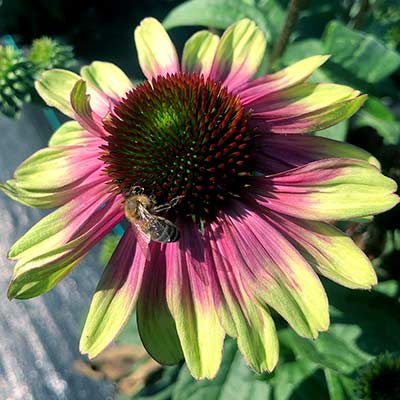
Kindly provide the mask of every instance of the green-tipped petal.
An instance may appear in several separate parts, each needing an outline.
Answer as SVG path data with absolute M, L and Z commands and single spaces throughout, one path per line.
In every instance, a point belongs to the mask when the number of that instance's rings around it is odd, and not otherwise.
M 61 125 L 53 134 L 49 141 L 49 146 L 64 146 L 81 145 L 85 143 L 90 139 L 93 139 L 93 135 L 84 130 L 76 121 L 68 121 Z
M 252 78 L 257 71 L 263 58 L 266 45 L 266 40 L 263 33 L 254 22 L 248 19 L 243 19 L 238 22 L 230 26 L 224 33 L 217 48 L 210 75 L 215 81 L 221 81 L 232 90 Z
M 108 96 L 118 101 L 130 90 L 133 88 L 132 83 L 122 70 L 112 63 L 96 61 L 82 68 L 80 72 L 82 77 Z
M 43 72 L 39 78 L 35 83 L 35 87 L 39 94 L 48 105 L 56 108 L 69 117 L 74 118 L 74 113 L 70 103 L 70 94 L 76 82 L 80 79 L 79 75 L 69 71 L 60 69 L 55 69 Z
M 105 180 L 100 174 L 101 162 L 98 158 L 98 144 L 94 138 L 85 139 L 80 146 L 58 146 L 46 148 L 38 151 L 22 163 L 15 172 L 15 179 L 11 180 L 0 186 L 3 191 L 12 198 L 22 203 L 33 207 L 46 208 L 51 208 L 59 206 L 74 198 L 84 190 Z
M 135 42 L 138 54 L 139 63 L 144 74 L 149 80 L 154 77 L 161 75 L 171 74 L 179 72 L 179 65 L 176 50 L 166 31 L 160 23 L 155 18 L 145 18 L 135 30 L 134 34 Z
M 366 256 L 354 242 L 345 234 L 335 227 L 327 223 L 314 221 L 300 220 L 288 217 L 284 217 L 274 214 L 271 221 L 295 246 L 314 269 L 322 275 L 346 287 L 357 289 L 370 289 L 373 285 L 377 284 L 377 278 L 374 270 L 369 260 Z
M 185 44 L 182 57 L 182 69 L 184 72 L 201 74 L 206 78 L 209 76 L 214 57 L 219 41 L 219 36 L 207 31 L 199 31 L 192 36 Z
M 183 359 L 183 355 L 174 320 L 167 306 L 166 293 L 165 246 L 162 251 L 159 244 L 152 243 L 153 248 L 151 252 L 151 258 L 152 262 L 147 267 L 143 280 L 142 288 L 138 299 L 137 310 L 137 323 L 139 332 L 143 345 L 151 356 L 160 363 L 166 365 L 171 365 L 176 364 Z
M 120 221 L 123 215 L 121 211 L 120 200 L 110 202 L 102 208 L 99 207 L 104 205 L 109 195 L 101 194 L 101 189 L 105 190 L 104 185 L 103 188 L 96 187 L 88 190 L 84 193 L 45 217 L 35 225 L 13 245 L 8 254 L 9 258 L 18 260 L 14 270 L 14 275 L 9 290 L 9 298 L 28 298 L 36 296 L 48 291 L 60 280 L 75 267 L 86 253 Z
M 316 220 L 343 220 L 362 217 L 366 217 L 386 211 L 398 204 L 400 198 L 395 194 L 397 186 L 395 181 L 382 175 L 378 169 L 367 162 L 351 159 L 328 159 L 313 162 L 301 167 L 270 176 L 252 178 L 254 193 L 258 195 L 256 199 L 262 205 L 275 211 L 303 219 Z
M 246 84 L 240 87 L 237 94 L 241 97 L 242 104 L 246 105 L 250 104 L 267 95 L 286 89 L 303 82 L 310 77 L 315 70 L 329 59 L 330 55 L 316 55 L 302 60 L 292 65 L 273 74 L 268 74 Z
M 129 228 L 125 233 L 104 271 L 94 295 L 82 334 L 80 344 L 80 351 L 92 358 L 104 350 L 119 333 L 130 317 L 140 289 L 145 263 L 145 258 L 142 251 L 137 246 L 137 242 L 133 230 Z
M 167 273 L 166 294 L 168 306 L 176 324 L 177 331 L 181 344 L 186 363 L 192 375 L 198 379 L 208 378 L 212 379 L 218 371 L 221 362 L 223 342 L 225 333 L 221 326 L 215 309 L 210 280 L 207 269 L 208 267 L 206 263 L 199 261 L 200 254 L 196 256 L 192 253 L 197 251 L 201 245 L 201 234 L 194 224 L 185 224 L 182 228 L 179 243 L 169 243 L 166 250 Z
M 230 264 L 227 258 L 221 256 L 221 251 L 216 247 L 210 252 L 209 259 L 210 267 L 215 275 L 212 279 L 220 284 L 213 287 L 218 291 L 214 295 L 218 309 L 217 311 L 221 324 L 229 335 L 237 338 L 239 348 L 249 366 L 259 373 L 266 371 L 272 371 L 278 361 L 279 347 L 275 325 L 267 307 L 259 304 L 254 298 L 250 298 L 248 288 L 245 289 L 242 279 L 237 268 Z M 210 243 L 218 243 L 218 239 L 212 237 L 212 230 L 207 230 L 206 236 Z
M 305 83 L 283 91 L 272 94 L 247 105 L 254 110 L 249 125 L 264 130 L 275 133 L 290 134 L 295 134 L 310 133 L 327 128 L 351 117 L 362 105 L 367 100 L 367 95 L 360 95 L 360 92 L 345 86 L 330 84 L 313 84 Z

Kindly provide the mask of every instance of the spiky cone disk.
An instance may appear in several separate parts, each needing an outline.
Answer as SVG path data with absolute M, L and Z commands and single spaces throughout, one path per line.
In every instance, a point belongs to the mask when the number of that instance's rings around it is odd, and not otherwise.
M 68 69 L 74 66 L 75 62 L 73 50 L 72 46 L 67 45 L 63 45 L 48 37 L 43 37 L 33 41 L 29 58 L 36 67 L 41 71 L 54 68 L 61 68 Z
M 5 46 L 0 46 L 0 112 L 11 118 L 16 118 L 24 102 L 29 102 L 31 97 L 30 94 L 33 88 L 35 68 L 31 62 L 27 60 L 11 47 Z

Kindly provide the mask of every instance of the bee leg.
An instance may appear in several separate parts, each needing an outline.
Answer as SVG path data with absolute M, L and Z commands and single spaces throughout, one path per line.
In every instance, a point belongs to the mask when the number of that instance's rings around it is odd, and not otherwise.
M 178 196 L 172 199 L 168 202 L 164 204 L 159 205 L 152 208 L 152 212 L 157 214 L 166 212 L 167 211 L 176 206 L 181 198 L 185 197 L 181 195 L 182 196 Z

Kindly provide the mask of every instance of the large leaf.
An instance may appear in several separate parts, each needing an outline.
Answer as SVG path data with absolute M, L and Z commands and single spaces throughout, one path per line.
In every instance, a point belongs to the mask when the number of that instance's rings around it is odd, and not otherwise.
M 172 400 L 229 400 L 233 399 L 248 400 L 268 399 L 271 388 L 267 382 L 258 380 L 256 375 L 246 366 L 242 356 L 237 350 L 236 343 L 232 340 L 228 339 L 225 344 L 222 363 L 218 375 L 211 381 L 206 380 L 200 381 L 195 381 L 191 376 L 187 368 L 183 367 L 180 372 L 171 397 Z
M 166 29 L 169 29 L 180 26 L 196 26 L 201 25 L 215 28 L 224 29 L 238 20 L 242 18 L 247 17 L 255 21 L 258 26 L 262 29 L 268 41 L 271 35 L 265 20 L 263 13 L 248 1 L 242 0 L 192 0 L 183 3 L 172 10 L 163 21 L 163 24 Z
M 328 369 L 324 369 L 326 382 L 328 387 L 329 395 L 331 400 L 349 400 L 355 398 L 354 391 L 354 382 L 353 380 L 342 375 L 336 373 Z
M 384 140 L 385 145 L 393 144 L 395 145 L 400 144 L 400 122 L 396 120 L 395 116 L 378 98 L 369 98 L 365 105 L 356 116 L 355 124 L 359 127 L 366 126 L 372 126 Z
M 391 74 L 399 68 L 400 64 L 400 55 L 396 52 L 385 47 L 385 45 L 374 36 L 353 30 L 336 21 L 331 21 L 326 29 L 323 38 L 324 47 L 330 55 L 332 53 L 332 61 L 338 64 L 358 77 L 369 83 L 375 83 L 383 79 Z
M 304 358 L 294 361 L 290 361 L 279 365 L 270 381 L 273 388 L 273 400 L 300 400 L 323 399 L 329 399 L 323 373 L 318 368 L 315 364 Z M 263 397 L 263 399 L 268 399 L 268 397 Z

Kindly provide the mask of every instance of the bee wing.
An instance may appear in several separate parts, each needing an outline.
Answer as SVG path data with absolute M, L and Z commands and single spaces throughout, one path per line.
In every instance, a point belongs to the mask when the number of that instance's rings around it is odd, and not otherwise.
M 151 240 L 149 235 L 147 235 L 139 229 L 139 227 L 135 224 L 131 224 L 136 236 L 137 244 L 140 248 L 142 252 L 145 256 L 149 262 L 151 258 L 150 253 L 150 249 L 149 245 Z
M 142 251 L 145 256 L 147 260 L 150 260 L 150 250 L 149 246 L 151 241 L 150 235 L 148 235 L 142 231 L 141 226 L 149 220 L 152 216 L 150 212 L 139 202 L 137 206 L 137 212 L 139 217 L 136 222 L 133 226 L 136 233 L 136 236 L 139 247 L 141 247 Z

